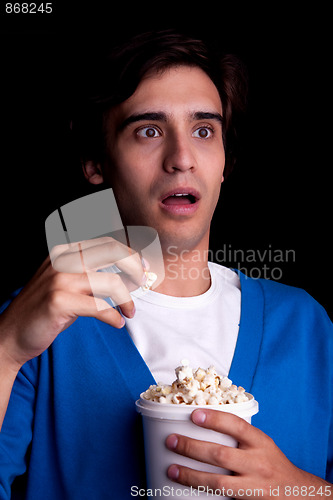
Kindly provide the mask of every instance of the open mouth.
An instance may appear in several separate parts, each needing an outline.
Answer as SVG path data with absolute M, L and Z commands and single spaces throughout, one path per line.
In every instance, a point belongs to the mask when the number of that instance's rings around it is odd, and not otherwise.
M 175 205 L 190 205 L 196 203 L 197 199 L 193 194 L 187 193 L 181 193 L 170 195 L 163 199 L 162 202 L 165 205 L 170 205 L 168 206 Z
M 176 216 L 186 216 L 194 214 L 198 210 L 199 202 L 201 197 L 199 193 L 195 189 L 186 187 L 180 187 L 182 188 L 177 188 L 164 194 L 160 199 L 160 205 L 162 209 L 171 215 Z

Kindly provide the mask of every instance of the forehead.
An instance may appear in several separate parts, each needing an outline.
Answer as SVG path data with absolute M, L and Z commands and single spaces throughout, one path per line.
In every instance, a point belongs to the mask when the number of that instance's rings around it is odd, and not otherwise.
M 116 116 L 123 119 L 133 113 L 158 110 L 163 112 L 167 115 L 177 115 L 193 113 L 199 111 L 208 111 L 222 113 L 222 106 L 220 97 L 216 87 L 213 82 L 205 72 L 198 67 L 180 66 L 168 68 L 161 73 L 150 73 L 141 81 L 133 95 L 128 99 L 116 107 Z

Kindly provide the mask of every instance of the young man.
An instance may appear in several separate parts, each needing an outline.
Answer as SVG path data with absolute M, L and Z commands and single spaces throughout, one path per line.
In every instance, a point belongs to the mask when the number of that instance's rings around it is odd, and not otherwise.
M 11 483 L 24 473 L 24 482 L 14 482 L 14 490 L 23 489 L 26 499 L 131 498 L 131 486 L 144 486 L 140 434 L 134 401 L 155 380 L 166 381 L 182 357 L 189 357 L 194 366 L 215 364 L 216 368 L 255 395 L 261 407 L 251 426 L 235 416 L 209 410 L 195 410 L 191 419 L 198 425 L 234 436 L 240 442 L 237 450 L 171 435 L 165 445 L 177 453 L 232 470 L 233 475 L 213 475 L 177 466 L 177 454 L 167 473 L 170 478 L 183 484 L 232 491 L 235 497 L 250 498 L 260 489 L 263 498 L 270 498 L 278 489 L 280 497 L 304 495 L 320 498 L 332 496 L 333 467 L 332 384 L 333 376 L 331 323 L 322 308 L 303 291 L 264 280 L 251 280 L 228 269 L 207 262 L 210 224 L 224 177 L 233 160 L 230 154 L 233 136 L 232 111 L 242 108 L 241 96 L 245 86 L 239 65 L 227 57 L 219 65 L 202 43 L 176 34 L 163 33 L 139 37 L 114 53 L 101 77 L 103 85 L 72 128 L 80 128 L 84 174 L 92 185 L 103 182 L 112 187 L 124 226 L 150 226 L 158 232 L 164 256 L 165 278 L 155 291 L 129 294 L 118 275 L 92 271 L 114 262 L 137 288 L 144 282 L 144 268 L 136 253 L 119 261 L 119 245 L 108 237 L 81 243 L 71 253 L 61 252 L 54 268 L 47 259 L 32 280 L 2 313 L 0 325 L 0 382 L 2 429 L 0 436 L 0 499 L 11 498 Z M 121 295 L 120 313 L 92 295 L 91 280 L 96 294 L 117 299 Z M 88 272 L 68 272 L 67 260 L 83 258 Z

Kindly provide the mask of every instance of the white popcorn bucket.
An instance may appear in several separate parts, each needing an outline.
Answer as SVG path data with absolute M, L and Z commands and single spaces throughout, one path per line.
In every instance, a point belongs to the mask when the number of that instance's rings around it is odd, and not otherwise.
M 228 470 L 194 460 L 175 453 L 166 448 L 165 443 L 167 436 L 174 433 L 184 435 L 199 440 L 213 442 L 232 447 L 237 447 L 238 443 L 231 436 L 195 425 L 190 418 L 192 412 L 200 408 L 216 410 L 235 414 L 251 424 L 251 417 L 259 411 L 258 403 L 251 394 L 247 393 L 249 400 L 241 403 L 234 403 L 219 405 L 187 405 L 163 404 L 143 399 L 141 394 L 140 399 L 136 401 L 136 409 L 142 416 L 144 438 L 147 484 L 147 488 L 153 490 L 153 496 L 157 498 L 168 497 L 182 499 L 194 497 L 219 498 L 228 498 L 217 494 L 209 494 L 202 489 L 198 491 L 171 481 L 167 476 L 167 468 L 174 463 L 202 471 L 223 474 L 230 474 Z

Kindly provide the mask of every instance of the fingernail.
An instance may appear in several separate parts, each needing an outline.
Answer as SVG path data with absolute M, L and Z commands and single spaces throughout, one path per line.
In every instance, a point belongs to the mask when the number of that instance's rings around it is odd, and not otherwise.
M 133 318 L 135 314 L 136 310 L 136 309 L 134 305 L 130 313 L 130 317 Z
M 133 307 L 130 311 L 125 313 L 125 312 L 122 311 L 122 315 L 123 314 L 128 318 L 130 319 L 134 317 L 136 310 L 135 306 L 133 306 Z
M 168 470 L 168 477 L 173 480 L 177 480 L 179 476 L 179 470 L 178 466 L 174 465 L 171 465 Z
M 195 410 L 192 414 L 192 421 L 197 424 L 200 425 L 204 423 L 206 419 L 206 414 L 204 411 L 200 410 Z
M 122 316 L 120 323 L 120 328 L 124 327 L 125 325 L 125 320 Z
M 178 441 L 178 439 L 176 435 L 171 435 L 167 437 L 166 441 L 166 445 L 168 449 L 173 450 L 177 447 Z

